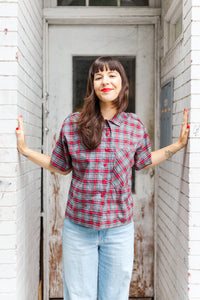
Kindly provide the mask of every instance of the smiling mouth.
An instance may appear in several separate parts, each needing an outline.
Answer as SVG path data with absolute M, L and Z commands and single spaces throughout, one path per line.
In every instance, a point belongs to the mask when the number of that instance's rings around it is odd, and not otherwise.
M 101 92 L 108 92 L 114 90 L 109 88 L 105 88 L 101 90 L 103 91 Z

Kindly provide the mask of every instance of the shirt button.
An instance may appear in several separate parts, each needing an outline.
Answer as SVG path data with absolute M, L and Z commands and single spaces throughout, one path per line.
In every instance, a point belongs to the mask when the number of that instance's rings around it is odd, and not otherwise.
M 101 195 L 102 199 L 104 196 L 102 193 Z
M 108 134 L 110 133 L 106 133 L 106 136 L 110 135 Z

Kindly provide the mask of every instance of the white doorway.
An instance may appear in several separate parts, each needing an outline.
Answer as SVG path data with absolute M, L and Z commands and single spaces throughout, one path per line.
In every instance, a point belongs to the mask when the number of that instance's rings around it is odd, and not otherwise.
M 45 115 L 44 121 L 47 133 L 44 134 L 44 152 L 50 154 L 54 146 L 60 130 L 63 121 L 68 114 L 72 112 L 73 106 L 73 71 L 75 71 L 73 62 L 75 57 L 86 57 L 107 55 L 123 57 L 135 57 L 135 63 L 135 112 L 141 119 L 144 122 L 152 142 L 154 141 L 154 107 L 155 71 L 154 67 L 155 57 L 155 38 L 154 25 L 110 25 L 106 24 L 80 25 L 79 24 L 71 25 L 67 24 L 59 25 L 48 25 L 47 39 L 48 45 L 45 60 L 45 84 L 49 95 L 45 107 L 49 113 Z M 154 267 L 154 177 L 151 170 L 136 172 L 135 185 L 134 201 L 135 214 L 134 212 L 135 225 L 135 255 L 133 273 L 130 291 L 130 296 L 135 297 L 153 297 L 154 291 L 153 285 Z M 70 183 L 71 175 L 63 176 L 52 174 L 45 172 L 44 189 L 44 199 L 45 237 L 44 254 L 45 258 L 44 275 L 44 300 L 51 298 L 58 299 L 63 297 L 62 286 L 62 256 L 61 233 L 64 218 L 64 214 L 68 193 Z

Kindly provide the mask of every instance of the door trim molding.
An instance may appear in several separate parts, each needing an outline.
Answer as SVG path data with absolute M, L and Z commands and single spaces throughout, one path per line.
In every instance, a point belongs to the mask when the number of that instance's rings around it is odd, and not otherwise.
M 56 8 L 47 8 L 43 9 L 43 86 L 43 96 L 49 89 L 48 75 L 49 45 L 48 27 L 52 24 L 57 25 L 63 25 L 68 24 L 73 25 L 77 24 L 92 25 L 110 24 L 111 25 L 154 25 L 154 33 L 155 31 L 154 40 L 155 50 L 154 63 L 155 73 L 154 78 L 155 82 L 154 101 L 154 105 L 155 109 L 154 113 L 155 117 L 154 127 L 155 137 L 154 139 L 155 149 L 159 149 L 159 137 L 160 133 L 159 129 L 160 93 L 160 43 L 159 45 L 160 37 L 160 22 L 161 8 L 143 8 L 139 7 L 135 8 L 110 8 L 106 7 L 106 9 L 101 7 L 97 9 L 93 7 L 58 7 Z M 43 288 L 44 300 L 49 300 L 49 273 L 48 264 L 49 260 L 48 245 L 48 228 L 49 224 L 47 191 L 48 187 L 47 176 L 47 171 L 44 169 L 44 186 L 43 190 L 44 200 L 44 213 L 43 217 L 44 231 L 44 245 L 43 249 L 44 265 L 44 279 Z M 155 178 L 154 226 L 154 299 L 156 300 L 156 253 L 157 249 L 156 248 L 157 240 L 156 233 L 157 221 L 156 223 L 157 205 L 156 201 L 157 197 L 158 170 L 155 166 Z M 48 137 L 44 133 L 44 145 L 47 145 L 47 141 Z M 44 118 L 43 130 L 46 126 Z M 44 148 L 44 153 L 47 153 L 47 149 Z M 48 105 L 48 99 L 47 101 L 47 107 Z
M 136 7 L 132 8 L 122 7 L 106 7 L 108 8 L 101 7 L 95 8 L 97 7 L 58 7 L 54 8 L 43 8 L 43 16 L 45 20 L 48 24 L 57 24 L 55 25 L 64 24 L 83 24 L 92 25 L 96 24 L 125 25 L 134 24 L 132 25 L 143 24 L 155 24 L 158 22 L 157 18 L 159 18 L 161 14 L 161 8 L 150 8 Z

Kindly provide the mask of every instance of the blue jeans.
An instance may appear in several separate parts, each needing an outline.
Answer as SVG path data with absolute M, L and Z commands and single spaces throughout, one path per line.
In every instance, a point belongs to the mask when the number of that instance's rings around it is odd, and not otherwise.
M 129 288 L 131 279 L 134 255 L 134 227 L 133 222 L 126 225 L 121 226 L 108 229 L 98 230 L 85 227 L 74 223 L 66 217 L 64 222 L 62 242 L 63 248 L 63 274 L 64 300 L 96 300 L 98 296 L 98 300 L 125 300 L 129 298 Z

